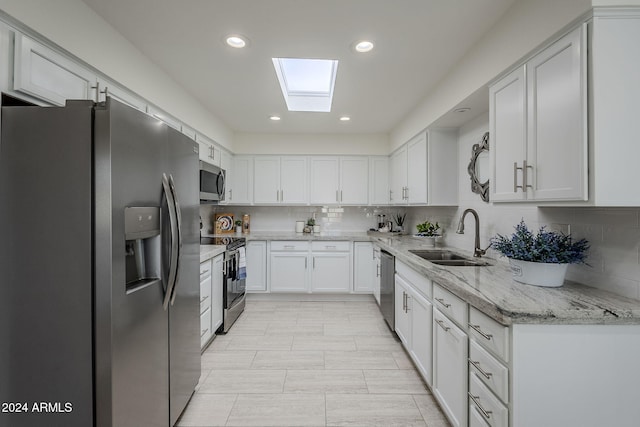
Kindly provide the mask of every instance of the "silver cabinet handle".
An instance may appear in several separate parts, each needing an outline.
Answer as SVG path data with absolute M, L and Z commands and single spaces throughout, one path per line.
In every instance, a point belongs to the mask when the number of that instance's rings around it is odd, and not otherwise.
M 391 190 L 389 190 L 389 201 L 392 201 L 393 200 L 393 196 L 392 195 L 393 191 Z
M 406 294 L 403 290 L 403 305 L 402 310 L 406 312 Z
M 533 166 L 527 164 L 527 160 L 524 160 L 523 163 L 523 169 L 522 167 L 523 173 L 523 191 L 526 191 L 527 188 L 533 188 L 533 186 L 528 184 L 528 169 L 532 169 L 533 171 Z
M 445 326 L 443 321 L 441 320 L 435 319 L 436 323 L 446 331 L 444 332 L 448 332 L 450 329 L 450 327 Z
M 340 190 L 340 200 L 342 203 L 343 199 L 343 192 L 344 191 Z
M 517 162 L 514 162 L 514 167 L 513 165 L 514 171 L 513 169 L 514 183 L 514 193 L 516 193 L 518 188 L 523 189 L 524 192 L 524 187 L 518 185 L 517 175 L 517 171 L 520 170 L 524 169 L 522 168 L 517 166 Z
M 486 419 L 490 419 L 490 417 L 492 413 L 492 411 L 488 411 L 483 408 L 480 404 L 478 400 L 480 396 L 473 396 L 470 391 L 469 393 L 468 391 L 468 395 L 474 403 L 478 409 Z
M 445 303 L 444 299 L 440 298 L 435 298 L 437 302 L 438 301 L 441 304 L 446 308 L 450 308 L 451 306 L 451 304 Z
M 232 189 L 229 189 L 229 200 L 232 200 Z
M 339 190 L 336 190 L 336 202 L 339 202 Z
M 208 269 L 204 270 L 204 271 L 200 273 L 200 277 L 201 276 L 209 272 L 209 269 Z
M 204 302 L 204 300 L 205 302 L 207 298 L 208 300 L 209 296 L 208 295 L 204 296 L 204 297 L 200 299 L 200 303 Z
M 335 245 L 325 245 L 325 248 L 328 249 L 335 249 L 338 247 Z
M 315 261 L 316 257 L 313 257 L 312 260 L 312 268 L 315 269 Z
M 201 338 L 208 332 L 209 328 L 206 328 L 203 332 L 202 330 L 201 337 Z
M 486 372 L 480 367 L 480 363 L 478 361 L 474 361 L 470 358 L 469 357 L 468 362 L 476 368 L 480 374 L 481 374 L 486 378 L 490 380 L 493 374 L 491 373 Z
M 292 245 L 285 245 L 284 248 L 287 249 L 293 249 L 296 247 Z
M 407 312 L 410 311 L 409 303 L 409 299 L 411 298 L 409 294 L 406 294 L 406 304 L 405 313 L 409 313 Z
M 380 277 L 380 266 L 378 263 L 376 266 L 376 277 Z
M 308 265 L 307 264 L 307 258 L 305 258 L 305 268 L 306 270 Z
M 469 322 L 469 327 L 476 331 L 478 333 L 484 338 L 488 340 L 492 340 L 492 336 L 493 335 L 484 333 L 480 328 L 480 325 L 474 325 L 470 323 Z

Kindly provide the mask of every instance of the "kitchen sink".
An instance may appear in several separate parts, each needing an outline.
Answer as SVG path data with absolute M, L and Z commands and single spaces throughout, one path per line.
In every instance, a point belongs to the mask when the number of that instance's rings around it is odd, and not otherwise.
M 444 250 L 410 250 L 408 251 L 426 260 L 438 265 L 451 266 L 487 266 L 491 264 L 480 260 L 459 255 L 450 251 Z

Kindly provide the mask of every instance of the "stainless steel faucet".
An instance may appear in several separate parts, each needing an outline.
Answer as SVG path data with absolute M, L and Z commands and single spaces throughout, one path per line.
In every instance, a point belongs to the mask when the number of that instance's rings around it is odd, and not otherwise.
M 464 234 L 464 221 L 466 214 L 470 213 L 474 216 L 475 220 L 475 238 L 474 257 L 480 257 L 485 254 L 488 248 L 484 249 L 480 249 L 480 237 L 479 235 L 480 231 L 479 218 L 478 214 L 474 209 L 468 208 L 463 213 L 459 221 L 456 233 L 460 234 Z

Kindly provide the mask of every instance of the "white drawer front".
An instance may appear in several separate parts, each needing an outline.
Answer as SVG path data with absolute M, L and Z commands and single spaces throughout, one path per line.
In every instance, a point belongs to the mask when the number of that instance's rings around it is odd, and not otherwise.
M 474 410 L 478 411 L 488 424 L 492 427 L 508 427 L 508 409 L 472 374 L 469 383 L 469 404 Z
M 201 347 L 204 346 L 212 335 L 211 326 L 211 311 L 210 309 L 201 314 Z
M 508 327 L 502 325 L 476 309 L 471 307 L 469 315 L 469 334 L 477 339 L 485 347 L 505 361 L 509 362 L 509 331 Z
M 272 241 L 270 244 L 271 251 L 307 251 L 309 248 L 309 242 L 305 241 Z
M 491 427 L 485 420 L 484 415 L 480 413 L 476 406 L 472 403 L 469 407 L 469 427 Z
M 212 282 L 210 278 L 208 278 L 200 282 L 200 313 L 204 313 L 204 311 L 211 307 L 211 300 Z
M 350 251 L 351 245 L 353 243 L 346 241 L 312 241 L 311 244 L 312 251 L 316 252 L 321 251 Z
M 200 282 L 211 275 L 211 270 L 212 266 L 211 259 L 200 264 Z
M 413 269 L 405 264 L 401 262 L 396 260 L 396 272 L 405 279 L 409 282 L 426 297 L 431 300 L 433 296 L 433 290 L 432 281 L 418 272 Z
M 504 402 L 508 402 L 509 398 L 509 373 L 508 368 L 503 365 L 479 345 L 475 340 L 471 339 L 470 342 L 469 362 L 470 376 L 475 375 L 484 383 Z
M 467 328 L 467 324 L 468 314 L 466 302 L 444 289 L 436 283 L 433 284 L 433 297 L 435 306 L 443 313 L 460 325 L 465 331 Z

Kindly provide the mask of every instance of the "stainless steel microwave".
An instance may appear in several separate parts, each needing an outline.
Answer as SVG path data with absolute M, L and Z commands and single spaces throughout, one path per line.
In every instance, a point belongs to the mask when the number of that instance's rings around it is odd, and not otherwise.
M 216 203 L 225 199 L 225 171 L 219 167 L 200 161 L 199 166 L 200 171 L 199 175 L 200 187 L 200 201 L 207 203 Z

